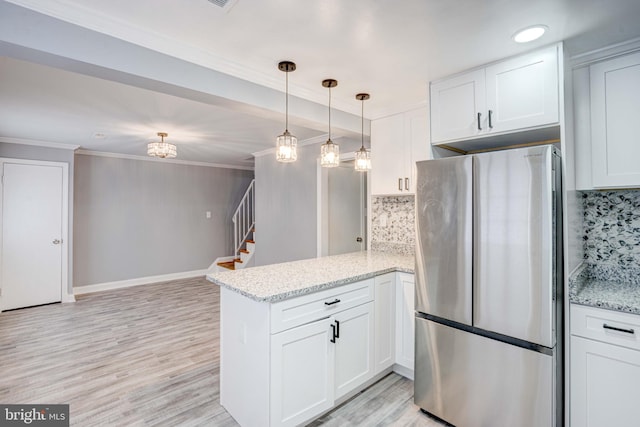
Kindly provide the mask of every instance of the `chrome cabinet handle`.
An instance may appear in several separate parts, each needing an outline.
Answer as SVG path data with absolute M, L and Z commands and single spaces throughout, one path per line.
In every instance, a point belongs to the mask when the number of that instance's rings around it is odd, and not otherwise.
M 605 323 L 602 328 L 630 334 L 635 334 L 635 333 L 634 329 L 629 328 L 629 329 L 614 327 L 615 326 L 611 326 Z
M 407 178 L 409 177 L 405 178 L 405 190 L 407 190 L 408 192 L 409 188 L 409 178 Z
M 402 191 L 403 187 L 402 189 L 402 178 L 398 178 L 398 187 L 399 191 Z
M 481 114 L 479 111 L 477 114 L 477 126 L 478 130 L 482 130 L 481 123 Z
M 488 110 L 488 122 L 489 128 L 493 129 L 492 120 L 492 110 Z
M 58 239 L 54 239 L 52 243 L 56 245 L 61 244 L 62 242 L 62 241 Z

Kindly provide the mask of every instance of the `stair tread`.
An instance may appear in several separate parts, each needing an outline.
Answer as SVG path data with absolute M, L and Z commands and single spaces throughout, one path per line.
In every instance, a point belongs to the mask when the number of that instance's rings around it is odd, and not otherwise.
M 255 241 L 250 239 L 245 240 L 246 243 L 251 243 L 255 244 Z
M 230 261 L 226 262 L 219 262 L 217 265 L 227 269 L 234 270 L 235 268 L 235 264 L 233 261 Z
M 239 263 L 243 263 L 243 262 L 240 258 L 236 258 L 235 260 L 234 258 L 234 262 Z
M 248 250 L 244 249 L 240 249 L 239 252 L 249 254 L 250 252 Z

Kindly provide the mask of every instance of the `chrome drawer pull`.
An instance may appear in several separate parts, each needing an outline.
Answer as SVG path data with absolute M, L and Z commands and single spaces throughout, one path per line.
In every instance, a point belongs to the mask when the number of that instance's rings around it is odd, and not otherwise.
M 323 303 L 328 306 L 336 304 L 340 302 L 340 301 L 341 300 L 336 298 L 334 301 L 328 302 Z
M 634 329 L 628 329 L 620 328 L 608 325 L 605 323 L 602 328 L 630 334 L 635 334 L 635 333 Z

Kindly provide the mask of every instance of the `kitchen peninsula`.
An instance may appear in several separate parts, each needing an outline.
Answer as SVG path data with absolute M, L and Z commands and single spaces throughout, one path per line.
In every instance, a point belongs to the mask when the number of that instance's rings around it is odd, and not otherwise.
M 394 370 L 406 376 L 412 376 L 413 364 L 398 356 L 413 351 L 413 279 L 414 257 L 366 251 L 210 274 L 206 279 L 221 286 L 220 377 L 220 402 L 241 426 L 281 426 L 296 425 L 312 420 Z

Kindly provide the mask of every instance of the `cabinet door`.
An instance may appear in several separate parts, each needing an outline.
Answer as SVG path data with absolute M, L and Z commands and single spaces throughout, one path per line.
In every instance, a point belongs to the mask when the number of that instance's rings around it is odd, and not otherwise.
M 628 427 L 637 426 L 640 418 L 640 406 L 638 402 L 638 384 L 640 384 L 640 351 L 633 350 L 578 337 L 571 337 L 571 416 L 572 426 L 579 427 L 592 427 L 605 426 Z
M 408 155 L 405 155 L 407 161 L 405 174 L 409 181 L 405 183 L 405 191 L 411 194 L 415 194 L 416 188 L 416 162 L 431 159 L 429 131 L 429 117 L 427 108 L 420 108 L 405 113 L 405 133 L 407 144 Z
M 330 324 L 333 319 L 327 318 L 315 322 L 272 335 L 271 344 L 271 426 L 295 426 L 307 421 L 332 407 L 334 402 L 334 345 L 329 341 L 332 337 Z
M 371 157 L 372 165 L 371 178 L 372 194 L 378 195 L 393 195 L 406 193 L 405 187 L 406 163 L 404 142 L 405 126 L 403 113 L 371 121 Z
M 640 187 L 640 147 L 637 134 L 637 123 L 640 116 L 640 53 L 636 53 L 590 66 L 591 92 L 591 110 L 592 164 L 593 184 L 595 188 L 618 187 Z
M 474 137 L 486 131 L 485 96 L 485 69 L 480 69 L 438 82 L 432 83 L 430 88 L 431 108 L 431 142 L 435 144 L 447 141 Z M 478 113 L 482 114 L 478 121 Z
M 361 385 L 374 376 L 374 316 L 373 301 L 360 306 L 335 314 L 333 318 L 337 327 L 337 335 L 335 341 L 335 400 Z
M 486 117 L 485 125 L 488 132 L 504 132 L 559 123 L 559 107 L 558 62 L 557 45 L 548 48 L 527 54 L 495 64 L 486 68 L 485 72 L 486 80 L 486 109 L 483 113 Z
M 414 305 L 415 283 L 414 275 L 402 273 L 398 273 L 398 278 L 396 300 L 396 363 L 408 369 L 413 373 L 414 367 L 414 356 L 415 326 Z
M 375 277 L 375 372 L 376 374 L 392 366 L 395 359 L 395 326 L 396 273 L 391 273 Z

